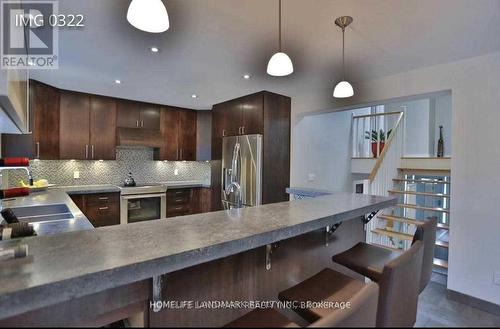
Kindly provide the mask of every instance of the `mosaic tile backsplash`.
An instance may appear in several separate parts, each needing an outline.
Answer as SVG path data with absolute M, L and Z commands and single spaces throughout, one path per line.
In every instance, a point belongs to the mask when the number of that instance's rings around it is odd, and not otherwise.
M 132 172 L 134 178 L 138 184 L 172 181 L 201 181 L 208 185 L 210 181 L 210 163 L 204 162 L 193 162 L 153 161 L 153 149 L 136 147 L 118 147 L 116 161 L 86 161 L 52 160 L 31 161 L 31 168 L 35 179 L 46 179 L 52 184 L 56 184 L 61 186 L 107 184 L 121 185 L 129 172 Z M 18 186 L 20 180 L 27 181 L 26 171 L 9 171 L 9 186 Z M 75 170 L 80 172 L 80 179 L 73 178 Z

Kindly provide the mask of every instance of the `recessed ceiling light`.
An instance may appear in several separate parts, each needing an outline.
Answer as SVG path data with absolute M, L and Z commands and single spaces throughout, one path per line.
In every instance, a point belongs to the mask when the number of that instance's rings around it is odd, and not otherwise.
M 244 74 L 243 77 L 245 79 L 249 79 L 252 77 L 248 74 Z
M 116 79 L 115 82 L 117 84 L 121 84 L 121 80 Z
M 196 99 L 198 96 L 195 94 L 193 94 L 190 96 L 194 99 Z
M 151 52 L 156 53 L 160 52 L 159 51 L 159 48 L 155 47 L 152 47 L 150 48 Z

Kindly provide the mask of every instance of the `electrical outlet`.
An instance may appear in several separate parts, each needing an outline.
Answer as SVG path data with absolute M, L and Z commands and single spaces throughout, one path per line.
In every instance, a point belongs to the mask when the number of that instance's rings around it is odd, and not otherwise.
M 308 181 L 311 182 L 315 181 L 316 177 L 317 176 L 313 173 L 309 173 L 308 176 Z
M 496 270 L 494 273 L 494 284 L 499 285 L 500 285 L 500 270 Z
M 176 167 L 174 170 L 174 175 L 177 176 L 178 174 L 178 170 Z
M 80 172 L 78 171 L 74 171 L 73 175 L 74 179 L 79 179 L 80 177 Z

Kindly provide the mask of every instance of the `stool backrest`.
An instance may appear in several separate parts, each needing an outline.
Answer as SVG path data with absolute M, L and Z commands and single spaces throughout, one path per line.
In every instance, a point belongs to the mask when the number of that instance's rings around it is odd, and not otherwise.
M 376 322 L 379 293 L 379 285 L 373 282 L 366 285 L 349 300 L 350 306 L 349 308 L 337 309 L 330 314 L 310 325 L 310 327 L 375 327 Z
M 416 319 L 417 308 L 423 256 L 423 243 L 417 240 L 409 249 L 393 260 L 384 266 L 382 276 L 379 282 L 380 290 L 377 318 L 377 327 L 391 327 L 395 326 L 402 327 L 413 327 Z
M 413 244 L 417 241 L 421 241 L 423 243 L 424 247 L 421 278 L 420 283 L 419 290 L 420 294 L 425 288 L 429 282 L 431 278 L 433 265 L 436 237 L 437 223 L 437 218 L 434 217 L 426 220 L 419 224 L 413 238 Z

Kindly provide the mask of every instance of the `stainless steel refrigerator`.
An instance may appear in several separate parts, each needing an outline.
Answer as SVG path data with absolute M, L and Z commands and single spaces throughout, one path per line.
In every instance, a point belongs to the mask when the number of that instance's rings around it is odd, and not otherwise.
M 257 134 L 245 135 L 224 137 L 222 145 L 222 203 L 225 209 L 229 209 L 246 207 L 260 205 L 262 201 L 262 158 L 263 154 L 262 147 L 262 135 Z

